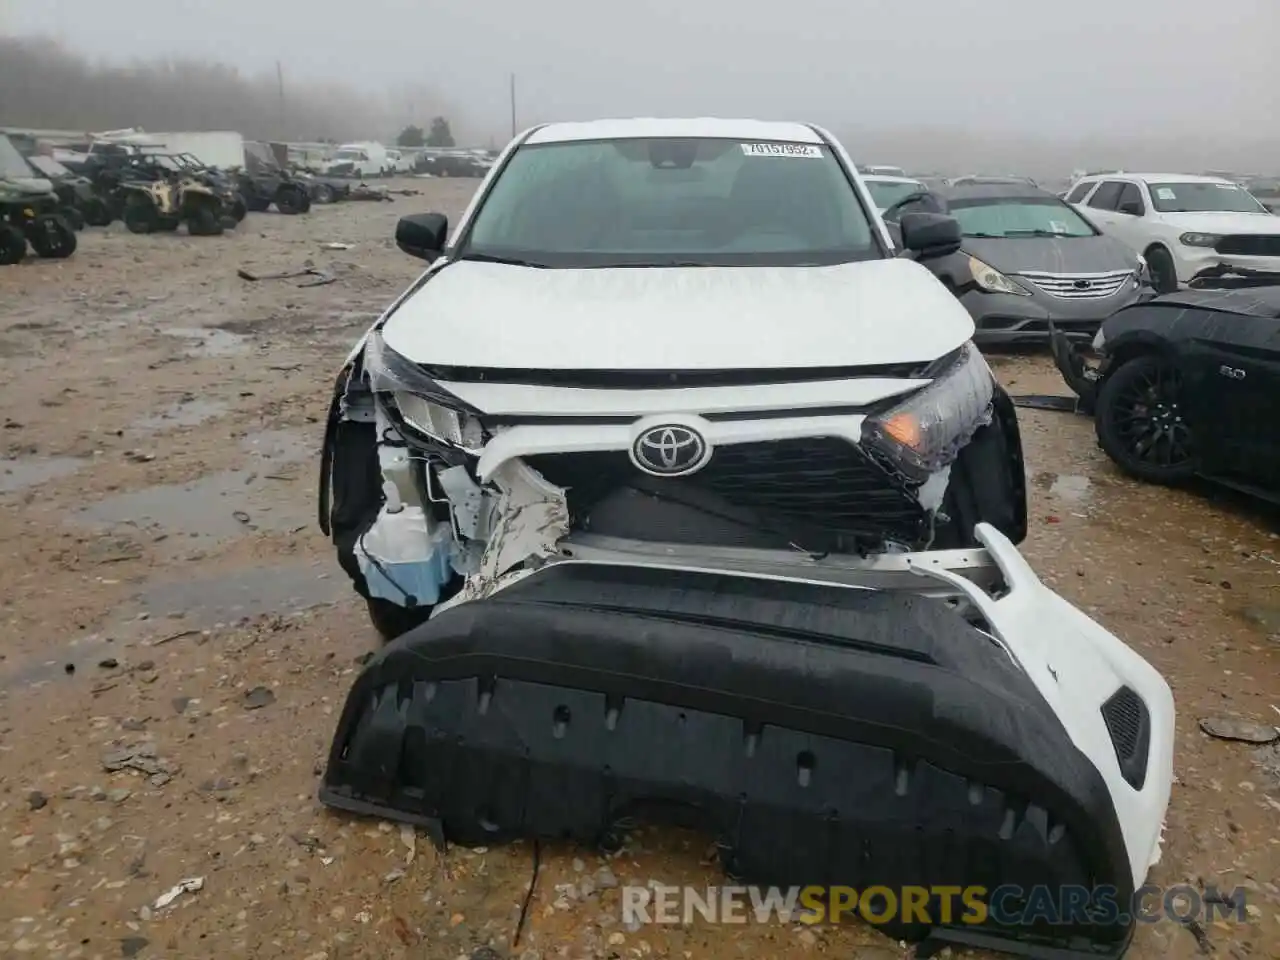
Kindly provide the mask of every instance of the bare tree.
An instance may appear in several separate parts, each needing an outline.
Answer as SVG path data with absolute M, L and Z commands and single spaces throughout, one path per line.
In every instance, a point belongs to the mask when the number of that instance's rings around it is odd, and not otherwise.
M 391 137 L 403 124 L 404 106 L 339 87 L 280 83 L 275 71 L 263 76 L 248 76 L 225 64 L 188 60 L 137 62 L 127 65 L 96 65 L 52 40 L 0 37 L 0 117 L 7 126 L 91 131 L 137 126 L 152 130 L 235 130 L 254 140 L 348 140 Z M 439 113 L 448 106 L 422 88 L 414 88 L 414 108 Z

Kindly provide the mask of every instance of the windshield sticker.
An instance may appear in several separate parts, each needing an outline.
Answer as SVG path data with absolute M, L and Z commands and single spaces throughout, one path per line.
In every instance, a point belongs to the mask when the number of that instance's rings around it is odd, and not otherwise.
M 822 151 L 817 145 L 789 143 L 775 143 L 745 143 L 741 145 L 744 154 L 748 156 L 760 156 L 802 158 L 822 158 Z
M 1156 197 L 1161 200 L 1166 201 L 1171 201 L 1177 199 L 1174 190 L 1166 187 L 1160 187 L 1155 190 Z
M 1059 221 L 1050 221 L 1050 227 L 1053 233 L 1065 234 L 1069 232 L 1069 228 L 1066 223 Z
M 1223 183 L 1219 183 L 1214 185 L 1220 189 L 1227 190 L 1236 190 L 1240 189 L 1237 184 Z

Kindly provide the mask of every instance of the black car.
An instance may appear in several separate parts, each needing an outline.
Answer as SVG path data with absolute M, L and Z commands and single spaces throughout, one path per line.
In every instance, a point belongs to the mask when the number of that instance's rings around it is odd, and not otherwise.
M 1080 351 L 1058 332 L 1053 337 L 1053 351 L 1060 371 L 1078 397 L 1077 410 L 1093 416 L 1100 446 L 1123 470 L 1138 479 L 1172 485 L 1198 476 L 1280 504 L 1280 274 L 1256 274 L 1200 281 L 1197 288 L 1164 295 L 1119 311 L 1103 324 L 1093 346 L 1102 358 L 1099 366 L 1090 366 Z
M 978 183 L 914 193 L 888 208 L 882 215 L 893 238 L 899 242 L 898 222 L 904 213 L 926 212 L 950 215 L 961 224 L 962 246 L 958 252 L 922 261 L 963 303 L 975 322 L 975 341 L 983 346 L 1047 342 L 1051 321 L 1061 333 L 1088 341 L 1103 321 L 1120 308 L 1152 295 L 1144 259 L 1114 238 L 1106 236 L 1059 197 L 1028 184 Z

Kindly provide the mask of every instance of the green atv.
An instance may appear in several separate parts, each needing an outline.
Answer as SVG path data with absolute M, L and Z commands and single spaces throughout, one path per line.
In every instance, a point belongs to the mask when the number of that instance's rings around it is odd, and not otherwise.
M 50 180 L 33 177 L 31 169 L 7 138 L 0 137 L 0 265 L 17 264 L 25 258 L 28 244 L 39 257 L 60 259 L 68 257 L 76 250 L 76 233 L 60 212 L 60 201 Z

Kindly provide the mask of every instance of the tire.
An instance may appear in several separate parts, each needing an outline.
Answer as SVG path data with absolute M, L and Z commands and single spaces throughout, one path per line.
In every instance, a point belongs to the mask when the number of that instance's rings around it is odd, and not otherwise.
M 1095 414 L 1095 428 L 1099 443 L 1108 456 L 1126 473 L 1138 479 L 1159 484 L 1175 484 L 1191 478 L 1198 470 L 1194 432 L 1184 418 L 1185 407 L 1182 378 L 1175 366 L 1158 354 L 1143 354 L 1126 362 L 1107 377 L 1098 396 Z
M 0 221 L 0 265 L 14 265 L 19 263 L 25 258 L 27 250 L 27 240 L 22 232 L 6 223 Z
M 228 211 L 233 220 L 237 223 L 242 222 L 247 215 L 248 209 L 246 204 L 242 198 L 238 197 L 231 203 Z
M 130 197 L 125 201 L 122 218 L 129 232 L 137 234 L 148 234 L 157 230 L 160 219 L 158 211 L 150 199 L 136 195 Z
M 334 202 L 335 198 L 333 188 L 327 184 L 322 183 L 314 185 L 313 198 L 316 203 L 323 204 L 330 204 Z
M 27 239 L 38 256 L 47 259 L 66 259 L 75 252 L 77 245 L 77 238 L 74 230 L 63 216 L 55 214 L 47 214 L 37 217 L 28 231 Z
M 188 231 L 191 236 L 216 236 L 223 234 L 223 226 L 217 213 L 210 204 L 201 203 L 189 214 L 187 221 Z
M 84 218 L 87 225 L 97 227 L 103 227 L 109 225 L 114 218 L 108 205 L 101 200 L 95 197 L 84 202 L 83 207 Z
M 309 200 L 304 191 L 290 187 L 278 191 L 275 200 L 277 210 L 283 215 L 295 215 L 306 212 L 309 207 Z
M 74 207 L 65 207 L 59 212 L 74 231 L 78 232 L 84 229 L 86 225 L 86 218 L 80 210 Z
M 405 633 L 426 622 L 430 615 L 431 607 L 406 608 L 387 600 L 379 598 L 365 598 L 370 621 L 385 642 L 390 642 Z
M 1147 260 L 1153 287 L 1157 293 L 1162 294 L 1176 292 L 1178 288 L 1176 268 L 1169 252 L 1162 247 L 1152 247 L 1145 255 Z

